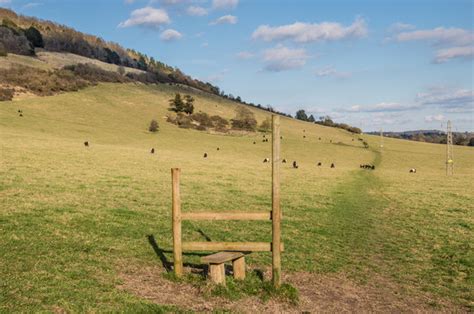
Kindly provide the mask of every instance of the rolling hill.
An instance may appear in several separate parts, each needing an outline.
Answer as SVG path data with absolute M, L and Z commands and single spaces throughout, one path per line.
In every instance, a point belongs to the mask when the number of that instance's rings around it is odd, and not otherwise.
M 263 211 L 271 208 L 271 164 L 261 162 L 272 153 L 270 143 L 263 143 L 261 133 L 219 134 L 180 128 L 166 121 L 168 101 L 176 92 L 189 93 L 195 98 L 195 110 L 231 119 L 238 103 L 180 86 L 102 83 L 76 92 L 64 93 L 49 97 L 31 97 L 0 103 L 0 223 L 1 282 L 0 307 L 3 311 L 160 311 L 225 309 L 230 310 L 351 310 L 406 311 L 411 309 L 462 311 L 472 307 L 473 230 L 474 150 L 469 147 L 455 147 L 455 175 L 446 178 L 444 164 L 445 146 L 386 138 L 382 150 L 377 136 L 361 135 L 370 144 L 367 150 L 354 135 L 343 130 L 282 118 L 282 157 L 291 162 L 282 165 L 283 240 L 285 244 L 283 259 L 284 280 L 299 290 L 299 302 L 295 305 L 278 297 L 269 303 L 244 293 L 234 300 L 214 293 L 196 276 L 177 283 L 166 274 L 166 261 L 171 261 L 170 167 L 181 167 L 183 211 Z M 251 222 L 196 222 L 183 224 L 184 239 L 201 241 L 204 236 L 213 240 L 270 241 L 270 224 Z M 270 264 L 270 254 L 262 253 L 249 255 L 249 269 L 266 271 Z M 151 134 L 147 129 L 151 118 L 159 122 L 160 132 Z M 259 123 L 269 116 L 269 112 L 251 108 Z M 199 256 L 185 255 L 184 263 L 199 264 Z M 377 168 L 372 171 L 359 169 L 361 163 L 373 163 Z M 299 169 L 290 167 L 293 160 L 298 161 Z M 407 173 L 413 167 L 419 171 L 415 174 Z M 20 62 L 39 62 L 27 59 Z

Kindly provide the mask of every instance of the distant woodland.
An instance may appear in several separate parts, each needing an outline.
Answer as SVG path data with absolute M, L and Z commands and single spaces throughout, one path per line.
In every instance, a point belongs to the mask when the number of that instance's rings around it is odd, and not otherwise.
M 415 131 L 393 132 L 384 132 L 383 135 L 388 137 L 395 138 L 404 139 L 422 142 L 442 144 L 446 144 L 447 138 L 446 133 L 442 131 L 436 130 L 419 130 Z M 474 146 L 474 132 L 453 132 L 453 144 L 455 145 Z M 378 132 L 368 132 L 367 134 L 377 135 L 381 134 Z

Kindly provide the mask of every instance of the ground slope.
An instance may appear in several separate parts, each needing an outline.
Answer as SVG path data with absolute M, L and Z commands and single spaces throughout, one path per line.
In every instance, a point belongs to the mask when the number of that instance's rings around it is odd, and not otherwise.
M 165 268 L 149 243 L 149 234 L 153 236 L 159 248 L 170 249 L 170 167 L 182 167 L 182 188 L 183 210 L 270 210 L 270 165 L 261 162 L 271 154 L 270 143 L 262 143 L 260 135 L 227 136 L 181 129 L 165 122 L 168 101 L 179 88 L 162 85 L 157 86 L 101 84 L 79 92 L 2 103 L 0 107 L 0 221 L 1 279 L 0 305 L 3 310 L 81 310 L 98 311 L 128 308 L 132 310 L 158 310 L 156 303 L 203 310 L 207 307 L 237 309 L 232 303 L 204 300 L 205 307 L 195 307 L 173 301 L 183 288 L 162 278 Z M 331 300 L 323 309 L 406 309 L 436 306 L 449 308 L 472 305 L 472 252 L 469 241 L 472 237 L 473 150 L 466 147 L 456 148 L 456 176 L 446 181 L 443 171 L 443 146 L 386 139 L 381 153 L 377 137 L 366 137 L 371 149 L 366 149 L 348 132 L 282 118 L 282 156 L 290 161 L 297 160 L 301 168 L 294 170 L 288 163 L 282 167 L 282 205 L 284 212 L 283 238 L 286 250 L 283 256 L 285 277 L 302 291 L 301 310 L 317 308 L 309 300 L 319 293 L 319 302 Z M 271 241 L 270 224 L 252 222 L 184 223 L 184 239 L 202 240 L 204 235 L 214 240 Z M 196 110 L 232 118 L 236 103 L 195 92 Z M 251 254 L 249 261 L 252 268 L 266 269 L 270 262 L 269 254 Z M 161 284 L 175 290 L 168 301 L 143 294 L 139 291 L 161 291 Z M 299 309 L 288 305 L 254 300 L 256 309 Z M 146 130 L 151 119 L 160 121 L 160 133 L 151 134 Z M 374 172 L 359 169 L 359 164 L 371 162 L 378 166 Z M 349 302 L 348 295 L 336 293 L 340 290 L 362 296 Z M 327 277 L 333 288 L 323 291 L 321 280 Z M 198 263 L 198 256 L 185 256 L 185 263 Z M 268 112 L 254 110 L 260 123 Z M 416 177 L 407 173 L 410 167 L 419 168 Z M 86 139 L 91 143 L 87 150 L 82 144 Z M 148 154 L 151 147 L 156 148 L 156 155 Z M 23 117 L 18 117 L 17 109 L 23 109 Z M 336 169 L 329 169 L 329 163 L 335 163 Z M 320 160 L 324 167 L 315 167 Z M 202 159 L 204 151 L 210 156 Z M 387 300 L 379 304 L 376 299 Z

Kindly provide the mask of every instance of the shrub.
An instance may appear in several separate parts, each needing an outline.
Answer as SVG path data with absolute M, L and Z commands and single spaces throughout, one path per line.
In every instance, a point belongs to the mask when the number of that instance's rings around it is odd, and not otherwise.
M 176 124 L 181 128 L 193 128 L 194 124 L 193 126 L 192 120 L 190 117 L 182 113 L 178 113 L 178 114 L 175 121 L 176 121 Z
M 151 120 L 150 124 L 148 129 L 150 130 L 148 131 L 155 133 L 153 132 L 158 132 L 159 128 L 159 125 L 157 121 L 153 119 L 154 120 Z
M 236 110 L 236 114 L 235 118 L 231 120 L 232 126 L 233 129 L 240 130 L 255 131 L 257 124 L 257 122 L 252 111 L 244 107 L 237 107 Z
M 203 112 L 198 112 L 200 113 L 195 113 L 190 116 L 192 120 L 196 121 L 200 126 L 208 127 L 212 127 L 214 126 L 212 121 L 210 117 L 207 113 Z
M 263 132 L 267 132 L 271 130 L 271 120 L 269 117 L 267 118 L 263 121 L 262 122 L 259 127 L 259 130 Z
M 194 107 L 193 102 L 194 104 L 194 99 L 193 97 L 189 95 L 185 95 L 184 97 L 185 99 L 185 103 L 183 109 L 184 112 L 188 114 L 192 114 L 194 111 Z
M 8 101 L 12 100 L 14 95 L 14 91 L 13 89 L 5 88 L 0 88 L 0 101 Z
M 25 35 L 29 42 L 31 42 L 34 47 L 44 48 L 44 43 L 43 38 L 41 34 L 35 27 L 31 26 L 25 31 Z

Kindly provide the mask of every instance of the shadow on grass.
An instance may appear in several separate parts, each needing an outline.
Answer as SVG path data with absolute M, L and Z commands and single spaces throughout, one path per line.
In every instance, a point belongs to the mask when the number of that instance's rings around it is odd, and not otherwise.
M 173 262 L 169 261 L 165 254 L 166 253 L 173 253 L 173 251 L 164 249 L 159 246 L 155 239 L 154 235 L 146 235 L 149 243 L 160 260 L 167 273 L 173 272 Z M 183 263 L 183 266 L 190 267 L 193 273 L 201 273 L 204 277 L 207 272 L 207 265 L 196 264 L 192 263 Z M 209 254 L 204 253 L 194 252 L 183 252 L 183 255 L 194 256 L 204 256 Z

